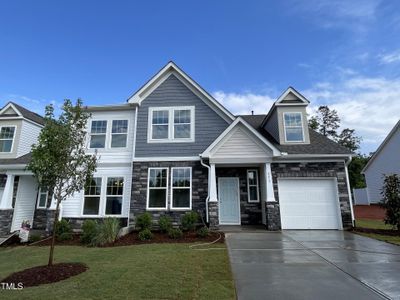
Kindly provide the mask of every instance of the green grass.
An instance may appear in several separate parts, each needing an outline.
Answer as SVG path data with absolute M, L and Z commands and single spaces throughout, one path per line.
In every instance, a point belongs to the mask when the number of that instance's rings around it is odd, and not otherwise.
M 385 222 L 380 220 L 364 219 L 357 219 L 356 222 L 356 227 L 368 228 L 375 229 L 385 229 L 389 230 L 393 229 L 391 225 L 388 225 L 384 223 Z M 400 236 L 395 236 L 383 235 L 374 233 L 370 233 L 358 232 L 358 234 L 372 238 L 383 241 L 395 244 L 400 245 Z
M 198 251 L 189 249 L 189 244 L 151 244 L 143 245 L 107 248 L 90 248 L 74 246 L 55 246 L 55 262 L 83 262 L 89 266 L 89 270 L 77 276 L 55 283 L 13 291 L 0 289 L 0 298 L 5 299 L 146 299 L 235 299 L 235 291 L 226 249 L 205 251 Z M 35 266 L 46 264 L 48 257 L 48 247 L 32 247 L 24 247 L 6 248 L 0 250 L 0 278 L 4 278 L 11 273 Z M 224 245 L 217 245 L 216 247 L 225 247 Z

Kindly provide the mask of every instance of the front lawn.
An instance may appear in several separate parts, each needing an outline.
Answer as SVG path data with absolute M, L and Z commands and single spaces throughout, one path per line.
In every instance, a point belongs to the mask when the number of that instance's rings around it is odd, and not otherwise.
M 356 219 L 356 227 L 368 228 L 375 229 L 392 229 L 392 226 L 390 225 L 385 224 L 384 221 L 380 220 L 370 219 Z
M 379 220 L 365 219 L 357 219 L 356 222 L 356 232 L 361 235 L 365 236 L 379 240 L 395 244 L 400 245 L 400 236 L 398 235 L 385 235 L 384 233 L 372 232 L 363 232 L 359 231 L 357 232 L 357 228 L 374 229 L 393 232 L 392 231 L 392 226 L 390 225 L 386 225 L 383 221 Z
M 226 248 L 206 251 L 201 251 L 189 249 L 189 244 L 152 244 L 132 246 L 104 248 L 90 248 L 75 246 L 56 246 L 55 251 L 55 262 L 82 262 L 88 265 L 89 270 L 79 275 L 56 283 L 12 291 L 0 289 L 0 298 L 5 299 L 108 299 L 112 298 L 127 299 L 235 299 L 235 291 Z M 47 264 L 48 255 L 48 247 L 29 246 L 0 249 L 0 278 L 4 278 L 11 273 L 35 266 Z M 219 244 L 214 247 L 225 248 L 224 244 Z

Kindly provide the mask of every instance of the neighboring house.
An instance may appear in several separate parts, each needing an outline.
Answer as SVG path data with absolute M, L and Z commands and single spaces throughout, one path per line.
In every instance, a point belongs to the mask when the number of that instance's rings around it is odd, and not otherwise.
M 151 213 L 155 222 L 163 215 L 171 216 L 175 224 L 179 224 L 181 216 L 191 209 L 199 212 L 207 223 L 214 228 L 223 225 L 265 224 L 268 230 L 291 229 L 340 229 L 352 226 L 353 216 L 347 171 L 347 165 L 352 155 L 348 150 L 308 128 L 306 108 L 310 102 L 293 88 L 288 88 L 273 105 L 267 115 L 235 116 L 224 107 L 171 61 L 129 98 L 126 105 L 87 107 L 93 115 L 88 125 L 89 150 L 98 149 L 100 156 L 99 167 L 87 189 L 62 202 L 61 215 L 77 228 L 88 218 L 119 217 L 124 225 L 133 226 L 137 216 L 147 211 Z
M 396 174 L 400 175 L 400 120 L 399 120 L 365 166 L 362 171 L 365 177 L 367 187 L 364 189 L 355 189 L 355 204 L 375 204 L 381 202 L 381 192 L 383 184 L 384 175 Z

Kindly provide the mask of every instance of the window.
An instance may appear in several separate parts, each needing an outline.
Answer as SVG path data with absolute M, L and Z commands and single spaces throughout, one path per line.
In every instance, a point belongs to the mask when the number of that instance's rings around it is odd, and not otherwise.
M 167 209 L 167 190 L 168 182 L 167 184 L 168 178 L 168 168 L 148 168 L 148 186 L 147 209 Z
M 38 197 L 38 202 L 37 207 L 40 208 L 47 208 L 48 194 L 48 190 L 46 188 L 42 188 L 39 190 Z
M 178 168 L 172 168 L 171 181 L 172 182 L 171 187 L 171 195 L 172 199 L 171 204 L 171 208 L 176 209 L 191 209 L 191 173 L 192 169 L 189 167 L 182 167 Z
M 106 202 L 106 207 L 105 214 L 108 215 L 120 215 L 122 212 L 123 190 L 124 182 L 124 178 L 122 177 L 109 177 L 107 179 Z
M 248 170 L 247 173 L 248 196 L 248 202 L 259 202 L 259 194 L 258 175 L 258 171 L 256 170 Z
M 122 148 L 126 147 L 127 140 L 128 124 L 128 120 L 113 120 L 112 123 L 111 144 L 111 148 Z
M 101 194 L 101 190 L 102 178 L 96 177 L 94 177 L 86 184 L 84 194 L 84 200 L 83 215 L 99 215 L 100 200 Z
M 148 142 L 185 142 L 194 141 L 194 106 L 190 107 L 176 107 L 154 108 L 149 109 L 149 125 Z
M 91 131 L 90 144 L 90 148 L 105 148 L 106 135 L 107 129 L 107 121 L 103 120 L 99 121 L 96 120 L 91 122 Z
M 0 132 L 0 152 L 11 152 L 12 150 L 13 143 L 15 131 L 15 126 L 9 126 L 7 127 L 1 127 Z
M 284 113 L 284 121 L 285 137 L 287 142 L 303 142 L 304 138 L 303 135 L 302 114 L 298 112 L 294 112 L 296 113 Z

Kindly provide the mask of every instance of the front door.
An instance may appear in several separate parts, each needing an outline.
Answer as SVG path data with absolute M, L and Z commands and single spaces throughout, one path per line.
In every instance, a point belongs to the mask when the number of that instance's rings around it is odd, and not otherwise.
M 235 177 L 220 177 L 218 180 L 218 188 L 219 210 L 219 223 L 222 225 L 240 225 L 240 212 L 239 189 L 239 178 Z

